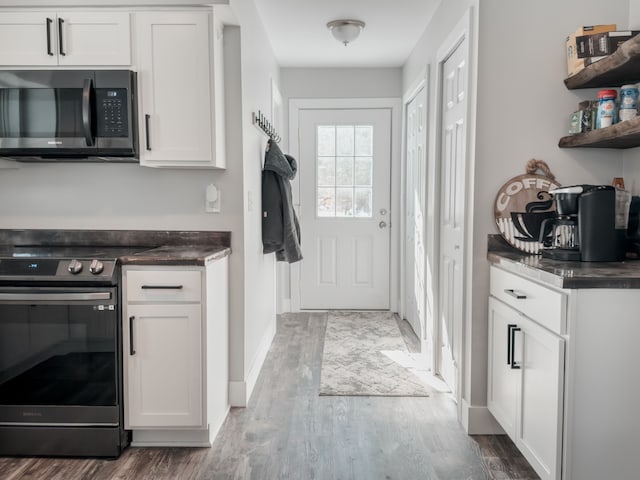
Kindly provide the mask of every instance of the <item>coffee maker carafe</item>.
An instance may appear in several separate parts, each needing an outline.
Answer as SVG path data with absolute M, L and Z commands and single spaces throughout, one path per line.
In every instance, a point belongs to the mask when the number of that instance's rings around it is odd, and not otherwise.
M 543 257 L 567 261 L 603 262 L 612 261 L 624 260 L 626 224 L 625 208 L 628 212 L 628 203 L 620 200 L 628 197 L 628 192 L 617 190 L 613 186 L 601 185 L 576 185 L 557 188 L 549 191 L 556 205 L 556 216 L 544 221 L 540 233 L 540 240 L 545 247 L 542 251 Z

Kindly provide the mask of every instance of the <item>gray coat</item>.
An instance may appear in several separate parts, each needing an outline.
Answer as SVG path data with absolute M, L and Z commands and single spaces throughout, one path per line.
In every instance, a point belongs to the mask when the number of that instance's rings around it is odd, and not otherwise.
M 263 253 L 269 253 L 276 252 L 276 260 L 293 263 L 303 259 L 300 244 L 300 229 L 293 205 L 290 181 L 295 177 L 297 166 L 295 159 L 289 155 L 283 154 L 276 143 L 269 139 L 262 175 L 262 231 Z

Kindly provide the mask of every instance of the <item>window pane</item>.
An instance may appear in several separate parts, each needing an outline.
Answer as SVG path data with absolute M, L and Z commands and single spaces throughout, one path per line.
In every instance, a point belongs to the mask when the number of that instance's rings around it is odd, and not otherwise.
M 336 217 L 353 217 L 353 188 L 336 188 L 337 193 L 336 198 Z
M 341 186 L 353 186 L 354 161 L 354 157 L 338 157 L 336 160 L 336 185 Z
M 331 217 L 335 216 L 335 190 L 332 188 L 318 188 L 317 193 L 317 217 Z
M 335 157 L 319 157 L 317 161 L 318 174 L 317 177 L 318 186 L 335 186 Z
M 372 217 L 372 188 L 355 188 L 355 217 Z
M 354 126 L 338 126 L 336 130 L 337 130 L 337 151 L 336 155 L 341 156 L 350 156 L 354 155 Z
M 360 186 L 372 186 L 372 169 L 373 161 L 371 157 L 359 157 L 355 159 L 355 185 Z
M 318 143 L 317 148 L 317 152 L 319 156 L 335 156 L 335 126 L 318 126 L 317 131 L 317 139 Z
M 360 156 L 372 156 L 372 140 L 373 126 L 356 126 L 355 129 L 355 155 Z

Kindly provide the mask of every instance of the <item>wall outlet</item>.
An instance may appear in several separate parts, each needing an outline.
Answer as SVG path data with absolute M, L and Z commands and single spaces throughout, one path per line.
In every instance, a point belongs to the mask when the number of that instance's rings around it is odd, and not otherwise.
M 221 193 L 218 189 L 214 184 L 209 184 L 206 189 L 205 210 L 208 213 L 220 213 Z

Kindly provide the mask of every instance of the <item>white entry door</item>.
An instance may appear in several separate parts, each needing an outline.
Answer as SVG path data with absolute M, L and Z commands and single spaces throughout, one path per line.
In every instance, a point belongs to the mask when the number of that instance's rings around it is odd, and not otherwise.
M 320 110 L 301 110 L 299 114 L 299 138 L 300 224 L 304 257 L 299 266 L 300 309 L 388 309 L 390 300 L 390 195 L 391 109 L 325 109 Z
M 466 34 L 462 39 L 450 52 L 441 64 L 441 104 L 440 173 L 440 239 L 439 246 L 440 258 L 439 273 L 440 353 L 439 372 L 457 397 L 458 389 L 458 371 L 461 354 L 461 331 L 463 323 L 464 287 L 464 272 L 463 268 L 466 170 L 467 65 L 468 38 Z
M 426 304 L 425 279 L 425 219 L 424 215 L 426 186 L 426 90 L 423 86 L 411 101 L 407 104 L 406 115 L 406 130 L 405 197 L 405 230 L 404 240 L 405 244 L 404 275 L 404 317 L 411 325 L 415 333 L 421 338 L 425 338 L 426 326 L 425 308 Z

